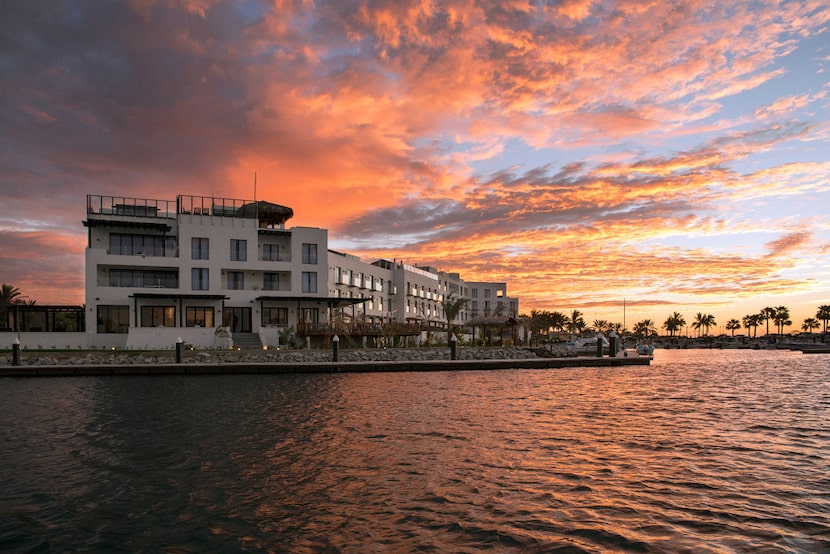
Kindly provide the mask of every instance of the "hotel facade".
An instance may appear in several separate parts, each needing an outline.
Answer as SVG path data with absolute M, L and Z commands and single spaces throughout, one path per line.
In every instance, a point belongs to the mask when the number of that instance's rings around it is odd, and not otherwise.
M 497 316 L 517 318 L 519 300 L 508 296 L 507 283 L 465 282 L 459 274 L 383 259 L 368 263 L 355 256 L 328 249 L 328 230 L 314 227 L 286 227 L 293 210 L 270 202 L 186 195 L 167 200 L 88 195 L 86 210 L 87 246 L 85 254 L 85 305 L 83 310 L 88 347 L 130 349 L 170 348 L 177 339 L 198 348 L 235 347 L 324 346 L 335 336 L 357 346 L 419 344 L 433 337 L 446 341 L 446 318 L 442 304 L 448 297 L 469 299 L 453 323 L 469 335 L 471 330 L 462 326 L 478 318 Z

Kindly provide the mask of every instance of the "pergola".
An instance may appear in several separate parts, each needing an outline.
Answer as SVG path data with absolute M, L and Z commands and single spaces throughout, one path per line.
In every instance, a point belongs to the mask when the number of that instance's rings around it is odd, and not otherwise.
M 492 331 L 497 329 L 497 338 L 502 346 L 504 343 L 504 331 L 509 329 L 509 338 L 514 345 L 517 341 L 517 330 L 518 322 L 515 318 L 503 316 L 491 316 L 489 317 L 482 317 L 469 320 L 464 325 L 472 328 L 472 343 L 475 344 L 476 338 L 476 328 L 480 329 L 479 336 L 487 343 L 492 343 Z

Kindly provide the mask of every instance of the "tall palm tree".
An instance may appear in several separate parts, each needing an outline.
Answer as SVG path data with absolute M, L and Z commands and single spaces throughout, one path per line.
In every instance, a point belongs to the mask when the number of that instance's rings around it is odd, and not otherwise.
M 780 336 L 784 334 L 784 327 L 792 324 L 792 321 L 790 319 L 790 312 L 788 307 L 784 306 L 780 306 L 775 308 L 775 315 L 773 316 L 773 320 L 776 324 L 777 328 L 777 332 Z
M 827 333 L 828 329 L 828 322 L 830 322 L 830 305 L 821 305 L 818 309 L 815 318 L 823 322 L 823 332 Z
M 735 334 L 735 331 L 741 329 L 742 326 L 741 321 L 733 318 L 728 321 L 725 326 L 726 330 L 730 330 L 733 338 Z
M 706 334 L 708 335 L 708 332 L 711 327 L 715 327 L 716 325 L 716 320 L 714 316 L 710 314 L 707 314 L 706 317 L 704 325 Z
M 676 331 L 679 335 L 679 332 L 686 323 L 685 319 L 679 312 L 675 312 L 670 315 L 664 323 L 663 326 L 669 333 L 672 338 Z
M 452 329 L 452 324 L 468 301 L 468 298 L 456 297 L 451 293 L 444 298 L 445 299 L 441 302 L 447 322 L 447 343 L 449 346 L 453 330 Z
M 695 317 L 695 320 L 691 326 L 699 331 L 698 336 L 700 336 L 700 330 L 703 330 L 703 335 L 706 336 L 710 328 L 716 325 L 714 316 L 710 314 L 705 314 L 698 312 Z
M 769 321 L 775 317 L 776 313 L 776 308 L 770 307 L 765 307 L 760 311 L 758 315 L 759 315 L 761 320 L 766 322 L 766 334 L 769 335 Z
M 8 284 L 3 283 L 0 287 L 0 326 L 4 327 L 9 325 L 9 315 L 12 306 L 23 302 L 23 298 L 22 294 L 18 288 Z
M 567 322 L 569 332 L 572 334 L 579 334 L 585 328 L 586 324 L 581 312 L 575 308 Z
M 751 331 L 753 324 L 754 315 L 745 315 L 742 319 L 742 323 L 743 327 L 747 330 L 747 336 L 751 338 Z

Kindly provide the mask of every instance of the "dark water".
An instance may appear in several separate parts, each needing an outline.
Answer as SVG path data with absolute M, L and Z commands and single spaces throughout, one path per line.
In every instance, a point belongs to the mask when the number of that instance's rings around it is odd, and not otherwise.
M 830 355 L 748 351 L 658 351 L 652 366 L 631 368 L 283 376 L 61 378 L 0 380 L 0 551 L 299 552 L 616 552 L 830 552 Z

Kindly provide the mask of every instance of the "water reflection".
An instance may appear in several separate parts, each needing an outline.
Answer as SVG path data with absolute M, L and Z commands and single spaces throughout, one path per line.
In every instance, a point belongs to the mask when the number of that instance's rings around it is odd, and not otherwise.
M 529 551 L 559 548 L 611 551 L 745 550 L 770 547 L 793 551 L 829 548 L 830 474 L 826 452 L 830 446 L 830 360 L 790 353 L 658 351 L 653 367 L 465 372 L 326 375 L 5 380 L 0 408 L 3 444 L 0 463 L 10 470 L 0 482 L 0 501 L 10 508 L 0 515 L 0 548 L 7 550 L 139 550 L 364 551 L 368 545 L 376 550 L 475 551 L 482 549 Z

